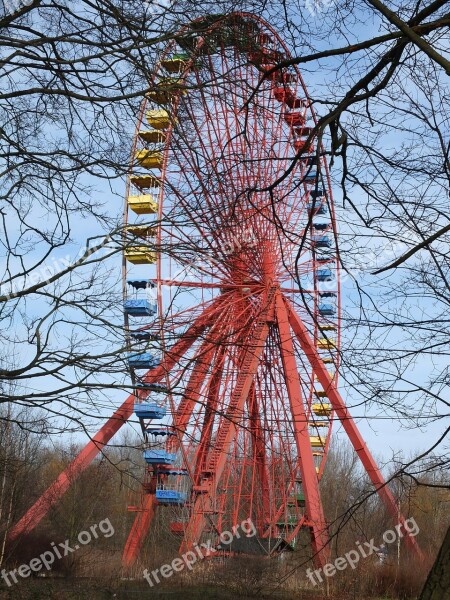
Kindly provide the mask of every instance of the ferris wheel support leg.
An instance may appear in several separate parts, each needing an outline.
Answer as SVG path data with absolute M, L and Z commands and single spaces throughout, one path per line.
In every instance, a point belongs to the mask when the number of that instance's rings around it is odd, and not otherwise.
M 125 423 L 133 412 L 135 395 L 131 394 L 67 467 L 8 533 L 8 540 L 11 541 L 22 535 L 29 533 L 45 516 L 49 510 L 63 495 L 75 480 L 87 467 Z M 144 378 L 145 383 L 156 383 L 162 380 L 166 372 L 172 368 L 191 346 L 196 338 L 205 331 L 210 315 L 210 310 L 207 314 L 202 316 L 194 322 L 177 344 L 171 349 L 170 354 L 158 367 L 147 372 Z M 144 399 L 150 392 L 141 391 L 139 395 Z
M 146 494 L 143 499 L 142 504 L 135 519 L 129 536 L 128 537 L 122 556 L 122 564 L 125 568 L 131 566 L 135 561 L 140 552 L 147 533 L 154 516 L 156 505 L 156 499 L 154 494 Z
M 262 407 L 260 408 L 254 384 L 248 396 L 249 418 L 251 424 L 252 444 L 252 452 L 254 464 L 259 481 L 262 501 L 262 506 L 257 506 L 257 522 L 255 525 L 260 535 L 263 536 L 265 527 L 271 514 L 270 497 L 270 489 L 266 458 L 264 430 L 260 418 Z
M 419 558 L 423 558 L 423 554 L 415 538 L 411 536 L 405 524 L 405 517 L 399 513 L 397 504 L 363 438 L 356 424 L 352 418 L 343 400 L 327 370 L 304 324 L 286 298 L 285 298 L 291 326 L 297 338 L 304 353 L 308 359 L 333 408 L 350 440 L 378 494 L 395 523 L 401 524 L 402 532 L 405 538 L 405 542 L 412 552 L 416 554 Z
M 127 420 L 133 412 L 134 398 L 133 393 L 126 400 L 77 456 L 8 533 L 8 540 L 12 541 L 21 535 L 29 534 L 45 516 L 51 507 L 55 505 L 75 480 L 86 468 Z
M 302 393 L 297 364 L 295 357 L 291 330 L 289 324 L 288 315 L 281 294 L 278 294 L 276 306 L 278 326 L 281 344 L 281 355 L 285 379 L 294 422 L 294 431 L 305 498 L 307 521 L 310 528 L 315 565 L 322 568 L 329 559 L 329 539 L 319 491 L 318 479 L 313 458 L 308 429 L 308 423 L 302 399 Z
M 198 495 L 194 503 L 192 516 L 186 529 L 186 534 L 180 549 L 181 554 L 191 549 L 194 543 L 198 542 L 206 523 L 206 516 L 213 513 L 215 509 L 214 500 L 215 493 L 228 458 L 228 454 L 235 435 L 236 429 L 242 415 L 245 402 L 249 393 L 269 331 L 269 327 L 267 322 L 268 314 L 273 305 L 274 292 L 271 291 L 267 302 L 266 309 L 260 316 L 258 323 L 247 345 L 235 386 L 231 395 L 226 415 L 223 417 L 214 446 L 210 450 L 202 476 L 202 484 L 204 491 Z

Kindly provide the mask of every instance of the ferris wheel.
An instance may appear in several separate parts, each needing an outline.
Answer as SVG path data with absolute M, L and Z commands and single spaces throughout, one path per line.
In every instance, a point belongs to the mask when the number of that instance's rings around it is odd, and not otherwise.
M 251 519 L 260 540 L 280 540 L 293 545 L 302 527 L 310 531 L 315 562 L 324 565 L 328 551 L 328 530 L 318 489 L 329 447 L 333 420 L 339 418 L 387 508 L 397 518 L 396 504 L 337 390 L 340 349 L 340 292 L 336 221 L 328 169 L 323 149 L 315 138 L 316 113 L 298 68 L 289 65 L 290 53 L 275 31 L 266 23 L 252 14 L 239 13 L 197 20 L 179 32 L 163 51 L 138 116 L 125 199 L 123 281 L 127 363 L 135 390 L 70 467 L 71 477 L 81 471 L 133 413 L 142 427 L 145 470 L 140 501 L 134 508 L 136 517 L 124 551 L 124 565 L 131 565 L 137 558 L 157 509 L 171 511 L 170 532 L 180 537 L 182 551 L 209 539 L 214 545 L 223 531 L 232 531 L 244 520 Z M 71 483 L 64 473 L 13 529 L 14 536 L 33 527 Z M 417 550 L 414 538 L 407 536 L 408 543 Z

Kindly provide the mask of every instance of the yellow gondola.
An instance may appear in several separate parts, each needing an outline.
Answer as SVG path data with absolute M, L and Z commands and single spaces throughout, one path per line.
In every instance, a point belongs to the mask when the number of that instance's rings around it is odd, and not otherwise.
M 320 416 L 330 416 L 332 411 L 332 408 L 331 404 L 322 404 L 316 403 L 312 405 L 312 410 L 315 415 Z
M 139 189 L 144 190 L 142 189 L 159 188 L 161 185 L 161 179 L 151 174 L 147 174 L 143 175 L 132 175 L 130 178 L 130 183 L 137 187 Z
M 180 85 L 180 81 L 176 78 L 165 78 L 160 80 L 155 90 L 150 91 L 145 95 L 148 99 L 160 105 L 170 104 L 177 94 L 185 95 L 187 90 Z
M 323 359 L 322 357 L 322 362 L 325 364 L 334 364 L 334 359 L 331 357 L 324 357 Z
M 174 96 L 174 91 L 166 88 L 161 88 L 149 92 L 145 95 L 150 101 L 154 102 L 159 105 L 166 105 L 171 103 Z
M 326 442 L 326 438 L 322 436 L 310 436 L 310 443 L 312 447 L 324 447 Z
M 161 64 L 165 70 L 169 73 L 182 73 L 184 70 L 189 59 L 189 54 L 179 53 L 181 54 L 175 54 L 169 59 L 162 60 Z
M 170 119 L 169 114 L 166 110 L 162 109 L 154 109 L 150 110 L 147 110 L 146 115 L 147 121 L 150 127 L 159 130 L 168 128 L 170 124 Z
M 150 251 L 148 247 L 142 246 L 134 246 L 136 247 L 131 247 L 125 250 L 125 256 L 128 261 L 134 264 L 154 264 L 157 260 L 157 256 L 156 252 Z
M 317 474 L 319 474 L 320 470 L 320 465 L 321 461 L 323 458 L 323 452 L 321 452 L 313 451 L 312 454 L 315 459 L 315 461 L 313 462 L 317 463 L 318 462 L 317 459 L 320 458 L 320 461 L 318 466 L 316 463 L 315 469 Z
M 156 129 L 152 129 L 148 130 L 142 130 L 137 133 L 140 139 L 147 143 L 164 143 L 166 139 L 166 134 L 163 132 Z
M 157 228 L 152 225 L 128 225 L 126 228 L 126 232 L 134 236 L 139 237 L 145 239 L 149 237 L 155 237 L 157 234 Z
M 317 347 L 320 349 L 332 349 L 336 348 L 336 340 L 332 338 L 319 338 L 317 342 Z
M 334 371 L 328 370 L 327 371 L 332 380 L 335 377 L 336 373 Z M 315 381 L 319 381 L 317 374 L 316 373 L 314 377 Z
M 130 209 L 134 211 L 137 214 L 153 214 L 157 212 L 158 208 L 157 202 L 155 200 L 152 195 L 148 194 L 131 196 L 128 196 L 127 202 Z
M 163 153 L 157 150 L 142 149 L 136 152 L 136 159 L 141 166 L 145 168 L 157 168 L 161 169 L 163 164 Z

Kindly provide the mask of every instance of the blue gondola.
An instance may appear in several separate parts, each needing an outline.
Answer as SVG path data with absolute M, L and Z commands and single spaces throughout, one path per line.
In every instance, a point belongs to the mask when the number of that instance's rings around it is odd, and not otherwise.
M 160 360 L 148 352 L 141 353 L 128 353 L 127 357 L 128 363 L 130 368 L 139 369 L 151 369 L 159 365 Z
M 332 281 L 333 279 L 333 272 L 329 269 L 320 269 L 316 271 L 316 276 L 318 281 Z
M 322 222 L 318 223 L 313 223 L 313 228 L 316 230 L 325 230 L 329 228 L 330 227 L 330 223 Z
M 311 172 L 313 173 L 309 173 L 304 176 L 303 181 L 305 183 L 315 183 L 317 178 L 317 173 L 315 172 Z
M 163 385 L 159 384 L 149 384 L 137 383 L 136 386 L 137 390 L 144 390 L 153 391 L 159 393 L 169 393 L 169 391 L 167 387 Z
M 313 213 L 316 215 L 322 215 L 327 213 L 327 208 L 325 204 L 324 203 L 316 202 L 311 202 L 307 204 L 307 208 L 308 212 Z
M 182 476 L 188 476 L 189 474 L 187 469 L 170 469 L 167 468 L 163 469 L 157 469 L 156 474 L 159 475 L 164 475 L 171 476 L 169 475 Z
M 156 341 L 160 338 L 155 334 L 148 331 L 134 331 L 129 333 L 130 338 L 137 341 Z
M 176 434 L 177 433 L 166 428 L 165 429 L 159 428 L 148 428 L 145 430 L 148 435 L 152 435 L 156 437 L 159 436 L 175 436 Z
M 336 312 L 336 307 L 331 304 L 320 303 L 318 307 L 319 314 L 323 316 L 333 316 Z
M 175 461 L 176 457 L 176 453 L 170 453 L 164 450 L 158 449 L 145 449 L 144 452 L 144 459 L 147 464 L 164 464 L 171 465 Z
M 141 317 L 146 316 L 154 316 L 157 311 L 156 301 L 149 295 L 149 290 L 155 288 L 155 284 L 151 281 L 147 279 L 128 279 L 127 284 L 135 290 L 134 294 L 135 298 L 129 298 L 125 299 L 123 305 L 125 313 L 131 316 Z M 145 293 L 139 293 L 139 290 L 144 290 Z
M 317 156 L 308 156 L 310 157 L 300 159 L 305 166 L 317 166 Z
M 324 195 L 324 190 L 320 188 L 316 189 L 318 190 L 310 190 L 310 197 L 313 199 L 317 198 L 325 196 Z
M 185 504 L 188 495 L 184 492 L 174 490 L 156 489 L 156 500 L 161 504 L 177 505 L 181 505 Z
M 311 238 L 313 243 L 316 248 L 330 248 L 332 243 L 330 237 L 326 235 L 312 235 Z
M 163 419 L 166 415 L 166 406 L 160 406 L 154 403 L 143 402 L 141 403 L 134 403 L 134 411 L 137 417 L 141 419 Z
M 153 281 L 146 279 L 128 279 L 126 283 L 135 289 L 144 289 L 155 288 L 155 284 Z
M 152 316 L 156 314 L 157 310 L 156 303 L 150 301 L 146 299 L 128 299 L 123 302 L 124 312 L 131 316 Z

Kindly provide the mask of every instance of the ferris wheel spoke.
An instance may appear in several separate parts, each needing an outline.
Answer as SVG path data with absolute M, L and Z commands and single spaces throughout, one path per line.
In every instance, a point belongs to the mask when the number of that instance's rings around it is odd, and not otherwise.
M 207 377 L 211 362 L 214 355 L 218 353 L 218 347 L 217 345 L 219 337 L 211 332 L 200 348 L 197 354 L 197 358 L 184 392 L 182 399 L 174 411 L 173 424 L 174 433 L 176 433 L 176 437 L 169 446 L 169 450 L 172 451 L 181 444 L 182 438 L 190 421 L 194 408 L 200 401 L 203 383 Z

